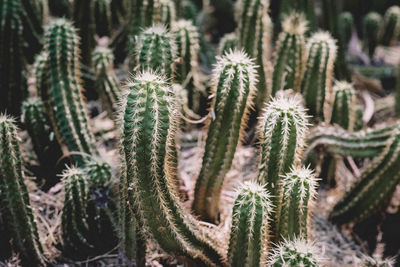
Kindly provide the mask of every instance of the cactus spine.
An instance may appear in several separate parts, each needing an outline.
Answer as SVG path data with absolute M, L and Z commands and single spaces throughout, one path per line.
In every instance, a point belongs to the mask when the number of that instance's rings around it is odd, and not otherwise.
M 337 48 L 334 40 L 328 32 L 317 32 L 311 36 L 307 43 L 308 56 L 305 70 L 301 85 L 301 91 L 305 99 L 306 106 L 309 110 L 310 115 L 316 116 L 316 119 L 324 120 L 324 108 L 326 100 L 330 97 L 331 92 L 333 69 L 336 56 L 336 52 Z
M 300 91 L 300 85 L 305 65 L 306 55 L 305 38 L 304 36 L 307 29 L 307 22 L 302 14 L 294 12 L 288 15 L 284 18 L 282 23 L 283 31 L 279 34 L 274 55 L 274 70 L 272 78 L 272 96 L 274 96 L 278 90 L 285 89 L 293 89 L 298 92 Z
M 80 74 L 78 65 L 79 51 L 79 43 L 75 28 L 66 19 L 57 19 L 52 23 L 47 31 L 45 48 L 49 55 L 47 64 L 50 71 L 47 85 L 40 89 L 42 99 L 45 104 L 46 112 L 49 116 L 56 137 L 61 147 L 65 147 L 71 152 L 76 152 L 85 153 L 94 156 L 98 155 L 94 137 L 89 129 L 87 117 L 81 94 L 82 88 L 80 82 Z M 80 166 L 83 162 L 83 158 L 79 154 L 72 157 Z
M 213 92 L 215 96 L 211 105 L 213 111 L 209 116 L 208 127 L 209 127 L 201 169 L 195 187 L 195 198 L 192 209 L 204 219 L 211 221 L 216 221 L 219 213 L 219 202 L 220 194 L 224 179 L 231 166 L 234 155 L 246 122 L 250 107 L 252 105 L 253 97 L 256 92 L 256 68 L 252 60 L 242 51 L 233 51 L 218 59 L 216 67 L 213 73 Z
M 265 252 L 268 246 L 268 227 L 272 209 L 270 202 L 270 196 L 263 187 L 253 182 L 246 182 L 241 186 L 239 194 L 234 203 L 232 214 L 232 223 L 231 230 L 228 253 L 228 259 L 230 266 L 261 266 L 265 261 Z
M 330 123 L 333 124 L 337 124 L 346 129 L 353 132 L 355 122 L 356 114 L 356 109 L 357 105 L 356 100 L 356 93 L 353 85 L 344 81 L 336 82 L 333 88 L 333 92 L 334 98 L 331 118 Z
M 227 33 L 229 34 L 225 34 L 220 40 L 218 48 L 218 52 L 219 56 L 223 56 L 225 53 L 235 49 L 238 47 L 238 39 L 236 34 L 234 33 Z
M 383 19 L 383 26 L 381 30 L 381 44 L 385 46 L 394 45 L 396 41 L 397 41 L 400 34 L 400 6 L 391 6 L 386 12 Z
M 378 13 L 374 12 L 370 12 L 364 17 L 363 22 L 363 45 L 364 49 L 368 54 L 370 58 L 372 58 L 379 41 L 379 32 L 380 26 L 382 23 L 382 16 Z
M 280 240 L 285 239 L 302 238 L 307 239 L 311 213 L 310 208 L 313 204 L 314 199 L 317 193 L 316 192 L 317 180 L 310 169 L 302 167 L 294 167 L 290 172 L 286 173 L 282 179 L 282 184 L 283 192 L 281 202 L 281 206 L 279 224 L 279 231 L 277 235 Z
M 45 265 L 44 261 L 43 252 L 34 215 L 30 203 L 28 192 L 24 181 L 18 138 L 17 130 L 13 120 L 5 115 L 0 115 L 0 218 L 0 222 L 4 223 L 8 233 L 12 239 L 12 249 L 19 254 L 23 264 L 36 265 L 38 266 Z
M 274 249 L 272 254 L 270 257 L 268 266 L 274 267 L 289 266 L 298 266 L 317 267 L 321 266 L 318 264 L 319 260 L 318 251 L 313 245 L 302 239 L 297 239 L 293 240 L 288 240 L 280 243 L 278 247 Z
M 187 257 L 199 264 L 215 266 L 221 266 L 223 259 L 221 253 L 217 252 L 216 246 L 210 238 L 198 225 L 192 216 L 182 209 L 174 189 L 174 179 L 176 179 L 176 163 L 175 142 L 178 119 L 172 89 L 161 76 L 148 72 L 138 73 L 128 85 L 129 93 L 126 100 L 122 122 L 123 126 L 122 159 L 126 164 L 126 170 L 121 182 L 121 200 L 128 207 L 128 211 L 134 212 L 139 222 L 144 225 L 140 229 L 145 236 L 154 238 L 166 252 Z M 130 244 L 122 243 L 125 253 L 133 253 L 126 250 Z M 125 214 L 128 218 L 132 214 Z

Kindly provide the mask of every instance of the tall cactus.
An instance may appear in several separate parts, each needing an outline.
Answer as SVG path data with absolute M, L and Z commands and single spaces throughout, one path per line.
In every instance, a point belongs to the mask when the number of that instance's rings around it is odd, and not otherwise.
M 45 265 L 42 246 L 41 244 L 35 219 L 30 203 L 28 192 L 24 180 L 19 146 L 17 129 L 14 120 L 4 115 L 0 115 L 0 223 L 5 224 L 5 228 L 12 239 L 12 250 L 19 254 L 23 264 L 28 265 L 43 266 Z
M 307 43 L 308 56 L 305 70 L 301 85 L 301 91 L 304 97 L 306 104 L 306 106 L 309 110 L 310 115 L 315 116 L 315 119 L 324 120 L 325 117 L 324 112 L 325 101 L 329 98 L 331 94 L 334 63 L 335 61 L 337 48 L 334 40 L 328 32 L 323 32 L 319 31 L 311 36 Z
M 225 53 L 235 49 L 238 47 L 238 39 L 236 34 L 234 33 L 227 33 L 229 34 L 225 34 L 220 40 L 218 48 L 218 52 L 219 56 L 223 56 Z
M 240 192 L 234 203 L 232 214 L 232 222 L 228 253 L 229 266 L 261 266 L 266 261 L 265 256 L 265 252 L 268 246 L 269 241 L 268 236 L 268 230 L 269 220 L 271 216 L 272 209 L 270 201 L 270 197 L 266 190 L 261 186 L 253 182 L 246 182 L 239 188 Z
M 215 221 L 218 219 L 219 211 L 219 202 L 220 194 L 224 179 L 231 166 L 234 155 L 245 125 L 246 123 L 249 110 L 256 92 L 256 67 L 253 62 L 244 52 L 235 50 L 218 59 L 216 67 L 213 72 L 213 94 L 215 94 L 212 105 L 212 113 L 209 114 L 208 127 L 208 131 L 203 158 L 202 165 L 195 187 L 195 196 L 193 207 L 196 213 L 206 220 Z
M 319 254 L 316 248 L 305 240 L 301 239 L 296 239 L 294 240 L 288 240 L 281 243 L 273 251 L 270 257 L 268 262 L 268 266 L 274 267 L 289 266 L 296 266 L 319 267 L 319 263 L 320 259 Z
M 122 125 L 123 138 L 121 156 L 126 165 L 121 182 L 121 201 L 125 203 L 129 211 L 134 213 L 139 222 L 143 225 L 140 229 L 144 235 L 155 239 L 166 252 L 176 255 L 184 256 L 201 265 L 219 266 L 223 265 L 223 256 L 218 251 L 216 244 L 199 226 L 193 217 L 180 206 L 178 197 L 174 189 L 174 181 L 177 177 L 176 170 L 176 163 L 175 142 L 178 118 L 177 109 L 171 88 L 166 82 L 164 78 L 151 72 L 143 72 L 136 75 L 128 85 L 129 95 L 126 97 Z M 127 254 L 132 252 L 125 250 L 131 246 L 124 242 L 122 246 Z
M 348 49 L 348 45 L 351 39 L 353 31 L 354 25 L 354 20 L 353 15 L 349 12 L 342 12 L 338 17 L 338 40 L 343 48 L 345 55 Z
M 56 19 L 49 27 L 45 35 L 46 39 L 45 48 L 49 55 L 47 64 L 50 71 L 46 86 L 40 89 L 40 93 L 57 139 L 62 147 L 66 146 L 69 152 L 74 152 L 85 153 L 94 156 L 98 155 L 93 134 L 89 131 L 88 120 L 81 94 L 82 88 L 80 83 L 79 58 L 79 43 L 77 34 L 75 29 L 70 22 L 64 19 Z M 74 155 L 73 158 L 79 165 L 83 164 L 83 159 L 82 155 Z
M 288 89 L 292 89 L 298 92 L 300 91 L 300 85 L 305 65 L 306 55 L 305 33 L 307 30 L 307 22 L 302 14 L 294 12 L 284 17 L 282 24 L 283 31 L 279 34 L 274 55 L 274 70 L 272 78 L 272 96 L 274 96 L 278 90 Z
M 309 228 L 311 214 L 310 209 L 317 194 L 316 192 L 317 180 L 314 175 L 314 174 L 310 169 L 303 167 L 294 167 L 290 172 L 286 173 L 282 179 L 282 184 L 283 192 L 281 202 L 281 206 L 278 231 L 276 238 L 279 240 L 286 239 L 300 238 L 307 239 L 308 235 L 308 226 Z
M 382 26 L 380 38 L 381 44 L 385 46 L 394 45 L 400 35 L 400 6 L 391 6 L 386 12 L 383 19 L 383 24 Z
M 377 46 L 379 42 L 379 32 L 380 26 L 382 23 L 382 17 L 379 13 L 375 12 L 369 12 L 363 19 L 363 23 L 362 27 L 363 33 L 363 47 L 364 49 L 368 54 L 370 58 L 373 58 L 374 53 Z
M 330 122 L 332 124 L 337 124 L 346 129 L 350 131 L 354 129 L 356 114 L 357 103 L 356 94 L 355 90 L 352 84 L 344 81 L 336 82 L 333 88 L 333 96 L 334 94 L 332 112 Z
M 292 12 L 295 11 L 305 14 L 306 18 L 309 23 L 309 28 L 308 26 L 309 31 L 314 32 L 317 27 L 317 23 L 315 13 L 315 0 L 282 0 L 280 6 L 280 14 L 284 15 Z

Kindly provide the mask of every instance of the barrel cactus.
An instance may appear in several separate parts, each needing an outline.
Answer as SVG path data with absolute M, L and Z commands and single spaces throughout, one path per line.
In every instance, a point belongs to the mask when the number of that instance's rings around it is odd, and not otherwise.
M 333 87 L 333 93 L 334 97 L 331 117 L 330 122 L 332 124 L 337 124 L 351 132 L 354 128 L 356 116 L 356 110 L 357 104 L 356 93 L 353 85 L 344 81 L 340 81 L 335 83 Z
M 379 42 L 379 34 L 380 26 L 382 23 L 382 17 L 379 13 L 375 12 L 369 12 L 363 19 L 363 29 L 362 27 L 363 33 L 363 47 L 364 49 L 368 54 L 370 58 L 373 58 L 375 51 L 376 48 Z
M 223 56 L 225 53 L 231 51 L 229 50 L 233 50 L 238 47 L 238 39 L 236 34 L 234 33 L 227 33 L 229 34 L 225 34 L 220 40 L 218 48 L 218 52 L 220 56 Z
M 382 26 L 380 38 L 381 44 L 385 46 L 394 45 L 400 35 L 400 6 L 391 6 L 385 13 L 383 20 L 383 24 Z

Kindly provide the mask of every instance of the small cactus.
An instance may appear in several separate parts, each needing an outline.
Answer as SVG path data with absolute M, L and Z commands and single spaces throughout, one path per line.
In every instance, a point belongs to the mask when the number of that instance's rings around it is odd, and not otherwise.
M 31 207 L 28 193 L 23 176 L 17 129 L 14 120 L 4 115 L 0 115 L 0 223 L 5 224 L 8 234 L 12 240 L 12 250 L 18 253 L 24 265 L 44 266 L 45 265 L 42 247 L 39 236 L 35 218 Z
M 381 44 L 385 46 L 394 45 L 400 35 L 400 6 L 391 6 L 385 13 L 383 20 L 383 25 L 382 25 L 380 38 Z
M 271 216 L 272 209 L 269 195 L 263 187 L 253 182 L 245 182 L 239 189 L 239 194 L 236 199 L 233 207 L 232 216 L 232 222 L 228 253 L 229 266 L 261 266 L 266 261 L 265 256 L 265 252 L 268 246 L 268 230 L 269 220 Z
M 334 63 L 335 61 L 337 48 L 334 40 L 328 32 L 320 32 L 314 33 L 308 41 L 307 46 L 308 56 L 305 70 L 301 85 L 301 91 L 305 100 L 306 106 L 309 110 L 310 115 L 315 116 L 315 119 L 319 119 L 323 121 L 325 117 L 324 112 L 325 103 L 331 94 Z
M 379 41 L 379 32 L 380 26 L 382 23 L 382 17 L 379 13 L 375 12 L 369 12 L 363 19 L 363 23 L 362 27 L 363 33 L 363 47 L 364 49 L 368 54 L 370 58 L 373 58 L 375 50 L 378 45 Z
M 342 12 L 338 17 L 338 38 L 345 53 L 348 49 L 348 45 L 351 39 L 353 31 L 354 25 L 354 20 L 353 15 L 349 12 Z
M 121 179 L 121 200 L 127 207 L 122 223 L 130 219 L 133 211 L 141 226 L 139 230 L 147 237 L 154 238 L 165 251 L 172 254 L 188 257 L 196 264 L 215 266 L 221 266 L 224 259 L 213 240 L 201 229 L 193 217 L 181 207 L 177 194 L 174 188 L 174 181 L 177 177 L 176 170 L 176 154 L 174 150 L 177 126 L 179 120 L 172 89 L 166 82 L 164 78 L 151 72 L 145 71 L 136 75 L 128 85 L 129 95 L 126 97 L 122 112 L 122 139 L 121 156 L 126 165 Z M 125 240 L 122 244 L 125 254 L 132 254 L 129 250 L 133 245 L 125 243 L 133 240 Z M 123 226 L 123 230 L 130 230 Z M 129 233 L 122 233 L 123 237 Z
M 211 106 L 213 111 L 209 114 L 208 131 L 203 158 L 202 165 L 195 187 L 195 196 L 193 207 L 196 213 L 204 219 L 211 221 L 216 221 L 219 213 L 219 202 L 220 194 L 224 179 L 231 166 L 236 149 L 243 131 L 256 89 L 256 74 L 255 65 L 251 59 L 242 51 L 237 50 L 226 54 L 222 58 L 218 58 L 216 67 L 213 72 L 213 94 L 215 94 Z
M 279 34 L 274 55 L 274 70 L 272 78 L 272 96 L 275 96 L 276 92 L 282 89 L 292 89 L 298 92 L 300 91 L 300 85 L 305 65 L 306 55 L 305 33 L 307 30 L 307 22 L 305 19 L 303 14 L 294 12 L 284 17 L 282 24 L 283 31 Z
M 340 82 L 336 82 L 333 88 L 333 92 L 334 98 L 331 118 L 330 121 L 331 124 L 337 124 L 346 129 L 353 132 L 354 128 L 356 115 L 357 100 L 356 97 L 356 93 L 353 85 L 344 81 Z
M 236 34 L 234 33 L 227 33 L 229 34 L 225 34 L 220 40 L 218 48 L 218 52 L 219 56 L 223 56 L 226 53 L 237 48 L 238 46 L 238 39 Z

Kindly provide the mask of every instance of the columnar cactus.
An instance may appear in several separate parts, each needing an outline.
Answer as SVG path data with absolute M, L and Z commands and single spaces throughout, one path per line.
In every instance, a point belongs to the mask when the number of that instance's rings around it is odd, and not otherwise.
M 158 23 L 164 25 L 169 29 L 172 27 L 176 19 L 175 9 L 175 5 L 173 1 L 174 0 L 157 0 L 159 1 L 155 1 L 155 5 L 154 8 L 155 8 L 153 21 L 154 23 Z
M 135 52 L 134 52 L 136 57 L 135 61 L 141 70 L 151 69 L 159 72 L 164 75 L 168 78 L 172 78 L 174 71 L 174 66 L 173 62 L 176 56 L 176 48 L 174 40 L 172 35 L 168 32 L 166 28 L 160 25 L 157 25 L 149 28 L 144 29 L 139 38 Z
M 47 51 L 44 49 L 36 56 L 33 66 L 32 71 L 32 75 L 35 79 L 35 84 L 36 90 L 39 94 L 42 89 L 43 91 L 46 85 L 47 87 L 47 82 L 49 74 L 49 68 L 48 70 L 47 60 L 49 55 Z
M 196 95 L 196 89 L 199 84 L 199 79 L 198 75 L 199 69 L 198 64 L 198 54 L 200 49 L 199 42 L 199 34 L 196 26 L 193 25 L 191 21 L 185 20 L 179 20 L 173 25 L 172 32 L 175 37 L 177 48 L 177 57 L 179 57 L 183 60 L 181 64 L 177 64 L 175 74 L 175 78 L 177 82 L 184 85 L 184 87 L 188 92 L 188 100 L 189 108 L 195 110 L 197 109 L 198 95 Z
M 281 200 L 280 214 L 278 232 L 276 237 L 278 240 L 287 239 L 300 238 L 307 239 L 308 235 L 308 226 L 309 228 L 311 214 L 310 209 L 316 196 L 317 179 L 315 178 L 314 174 L 310 169 L 303 167 L 294 167 L 290 172 L 286 173 L 282 179 L 281 187 L 283 192 Z
M 383 26 L 381 30 L 381 37 L 380 35 L 381 44 L 387 46 L 392 45 L 397 41 L 400 34 L 400 6 L 391 6 L 386 12 L 383 19 Z
M 279 217 L 280 198 L 282 189 L 281 182 L 281 176 L 289 171 L 292 166 L 299 164 L 305 141 L 305 137 L 308 127 L 307 116 L 304 109 L 300 103 L 300 99 L 296 97 L 286 97 L 282 96 L 272 100 L 263 111 L 258 127 L 260 144 L 260 154 L 261 154 L 259 166 L 258 181 L 261 184 L 266 184 L 266 188 L 273 198 L 274 216 Z M 277 224 L 272 222 L 271 229 L 275 235 Z
M 94 4 L 94 15 L 96 26 L 96 33 L 100 36 L 110 36 L 113 28 L 112 19 L 112 17 L 111 12 L 112 14 L 111 5 L 111 0 L 96 0 Z
M 266 261 L 265 256 L 269 241 L 268 234 L 268 227 L 271 216 L 272 209 L 271 204 L 270 197 L 264 187 L 253 182 L 246 182 L 239 188 L 240 192 L 237 198 L 236 198 L 232 213 L 232 221 L 229 245 L 228 256 L 229 266 L 262 266 Z
M 388 141 L 386 146 L 383 150 L 381 154 L 373 159 L 362 173 L 359 180 L 345 195 L 335 206 L 330 216 L 331 220 L 339 224 L 343 224 L 351 222 L 359 222 L 377 212 L 388 203 L 392 195 L 400 181 L 400 168 L 399 164 L 400 160 L 400 127 L 397 127 Z
M 379 13 L 375 12 L 369 12 L 363 19 L 363 25 L 362 31 L 363 29 L 363 46 L 364 50 L 368 53 L 369 57 L 372 58 L 374 54 L 376 48 L 379 42 L 379 32 L 380 26 L 382 23 L 382 17 Z
M 351 39 L 353 31 L 354 25 L 354 20 L 353 15 L 349 12 L 342 12 L 338 17 L 338 38 L 340 43 L 341 41 L 341 45 L 344 49 L 345 54 L 347 50 L 348 49 L 348 45 Z
M 309 31 L 313 32 L 316 28 L 317 26 L 316 22 L 317 24 L 315 13 L 315 7 L 314 0 L 282 0 L 280 6 L 280 13 L 283 15 L 288 14 L 294 11 L 300 12 L 304 14 L 305 14 L 306 18 L 309 23 Z
M 61 147 L 66 147 L 69 152 L 77 152 L 97 156 L 98 152 L 96 148 L 94 136 L 89 129 L 87 116 L 81 94 L 82 88 L 80 82 L 79 61 L 79 43 L 77 34 L 75 29 L 70 22 L 64 19 L 57 19 L 51 24 L 46 33 L 46 41 L 45 48 L 49 55 L 47 64 L 50 71 L 48 80 L 46 86 L 40 89 L 40 93 L 53 128 L 56 137 Z M 74 155 L 73 158 L 79 166 L 83 163 L 83 159 L 82 155 Z
M 307 30 L 307 22 L 302 14 L 294 12 L 284 17 L 282 24 L 283 31 L 279 34 L 274 54 L 274 69 L 272 79 L 272 96 L 275 96 L 276 92 L 282 89 L 293 89 L 298 92 L 300 91 L 300 85 L 305 65 L 306 57 L 305 33 Z
M 333 69 L 336 56 L 336 52 L 337 48 L 334 40 L 328 32 L 321 32 L 321 31 L 312 35 L 307 44 L 308 57 L 304 74 L 301 85 L 301 91 L 304 97 L 306 104 L 306 106 L 309 110 L 310 115 L 314 115 L 316 119 L 324 120 L 324 108 L 326 100 L 330 97 L 331 94 Z
M 223 56 L 225 53 L 235 49 L 238 47 L 238 39 L 236 34 L 234 33 L 227 33 L 229 34 L 225 34 L 220 40 L 218 48 L 218 52 L 219 56 Z
M 252 60 L 242 51 L 236 51 L 226 53 L 224 57 L 218 58 L 216 67 L 213 72 L 213 91 L 214 97 L 211 106 L 213 111 L 209 114 L 208 127 L 208 131 L 203 158 L 202 165 L 195 187 L 195 196 L 193 207 L 196 213 L 206 220 L 211 221 L 217 221 L 219 213 L 219 202 L 220 194 L 224 179 L 231 166 L 236 149 L 246 124 L 247 118 L 256 90 L 256 67 Z
M 0 221 L 5 227 L 11 238 L 12 250 L 18 254 L 23 264 L 30 265 L 41 266 L 45 265 L 42 248 L 34 215 L 30 203 L 28 192 L 24 180 L 19 146 L 17 129 L 13 120 L 5 115 L 0 115 Z
M 202 265 L 219 266 L 223 265 L 223 257 L 213 240 L 201 229 L 193 217 L 179 204 L 179 200 L 174 188 L 174 181 L 177 177 L 176 168 L 175 138 L 179 120 L 172 89 L 166 82 L 164 78 L 151 72 L 146 71 L 138 74 L 134 77 L 132 82 L 127 85 L 129 92 L 123 108 L 122 134 L 123 138 L 121 150 L 122 161 L 126 163 L 121 180 L 121 200 L 131 214 L 125 212 L 125 218 L 121 218 L 123 222 L 129 221 L 133 211 L 141 226 L 139 230 L 147 237 L 154 238 L 165 251 L 172 254 L 188 257 L 196 263 Z M 133 253 L 126 250 L 133 247 L 124 240 L 122 246 L 126 253 Z M 128 230 L 124 224 L 122 229 Z
M 289 266 L 297 266 L 318 267 L 320 266 L 318 262 L 320 258 L 317 250 L 313 245 L 302 239 L 296 239 L 294 240 L 288 240 L 281 243 L 274 249 L 272 254 L 269 259 L 268 266 L 274 267 Z
M 114 71 L 114 57 L 112 53 L 111 49 L 104 47 L 97 47 L 93 53 L 92 58 L 93 65 L 95 70 L 96 80 L 95 85 L 100 97 L 103 107 L 107 112 L 109 116 L 113 117 L 113 115 L 116 110 L 116 105 L 120 98 L 122 91 L 119 80 Z
M 333 92 L 334 98 L 331 117 L 330 122 L 332 124 L 337 124 L 346 129 L 350 131 L 354 129 L 355 120 L 356 116 L 356 110 L 357 104 L 356 93 L 353 85 L 349 83 L 344 81 L 339 81 L 341 82 L 336 82 L 333 88 Z

